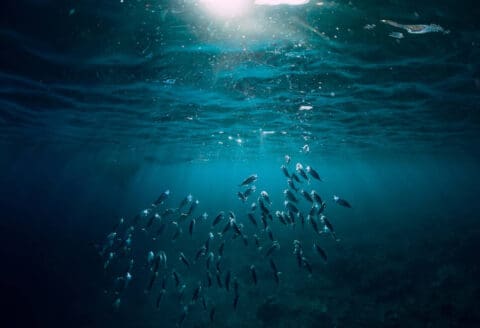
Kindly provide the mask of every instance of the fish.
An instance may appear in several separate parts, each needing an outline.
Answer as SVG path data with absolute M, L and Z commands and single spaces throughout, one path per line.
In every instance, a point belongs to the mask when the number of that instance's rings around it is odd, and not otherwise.
M 220 272 L 222 271 L 220 266 L 221 264 L 222 257 L 220 256 L 218 256 L 216 262 L 215 261 L 215 266 L 217 271 Z
M 180 303 L 183 303 L 183 299 L 185 294 L 186 286 L 187 288 L 186 284 L 184 284 L 179 288 L 178 293 L 178 298 Z
M 158 271 L 160 264 L 160 257 L 158 253 L 155 257 L 153 264 L 153 266 L 152 271 L 154 272 L 158 272 Z
M 299 183 L 301 182 L 297 175 L 294 173 L 292 173 L 291 176 L 292 180 L 294 180 L 298 183 Z
M 288 170 L 284 164 L 283 166 L 282 164 L 281 169 L 286 178 L 290 178 L 291 177 L 288 171 Z
M 207 270 L 206 272 L 207 280 L 207 287 L 211 287 L 212 285 L 212 276 L 210 272 L 210 271 Z
M 327 255 L 325 251 L 314 241 L 313 243 L 313 247 L 314 249 L 320 256 L 323 260 L 325 262 L 327 262 Z
M 305 222 L 305 218 L 303 214 L 304 213 L 299 212 L 298 215 L 299 218 L 302 226 L 302 229 L 304 229 Z
M 323 181 L 322 180 L 317 171 L 312 168 L 311 166 L 307 166 L 306 169 L 307 173 L 308 173 L 315 179 L 319 181 Z
M 232 226 L 232 221 L 234 220 L 230 219 L 226 224 L 223 229 L 221 233 L 221 235 L 225 235 L 230 229 Z
M 258 198 L 258 202 L 261 210 L 263 214 L 268 214 L 270 212 L 268 208 L 266 207 L 264 202 L 262 198 Z
M 187 316 L 188 312 L 188 306 L 184 306 L 181 314 L 176 326 L 179 327 L 181 327 L 183 324 Z
M 258 227 L 257 222 L 254 215 L 252 213 L 248 213 L 247 216 L 252 224 L 256 227 Z
M 244 246 L 248 247 L 248 236 L 244 234 L 242 236 L 242 240 L 244 244 Z
M 318 210 L 318 214 L 322 214 L 326 207 L 326 204 L 327 203 L 323 202 Z
M 207 257 L 206 264 L 207 270 L 209 270 L 214 259 L 214 255 L 213 252 L 209 252 L 208 256 Z
M 258 205 L 254 202 L 253 202 L 250 207 L 251 212 L 254 212 L 256 210 L 257 206 Z
M 336 203 L 341 206 L 349 208 L 352 208 L 352 206 L 345 200 L 335 195 L 334 194 L 333 198 Z
M 189 203 L 191 203 L 193 199 L 193 196 L 190 194 L 184 197 L 179 205 L 177 210 L 179 211 Z
M 225 281 L 225 287 L 228 292 L 230 289 L 231 272 L 229 269 L 226 274 Z
M 202 294 L 201 301 L 202 299 L 202 306 L 204 311 L 207 311 L 207 303 L 205 298 Z
M 280 249 L 280 245 L 277 241 L 273 241 L 272 245 L 269 247 L 266 253 L 266 255 L 267 257 L 273 254 L 273 252 L 279 249 Z
M 389 25 L 394 27 L 401 28 L 407 31 L 408 33 L 413 34 L 423 34 L 435 32 L 444 32 L 442 33 L 447 34 L 450 32 L 439 25 L 435 24 L 401 24 L 391 20 L 388 20 L 382 19 L 381 22 Z
M 294 213 L 299 213 L 299 209 L 292 203 L 288 201 L 285 201 L 284 204 L 286 209 L 293 212 Z
M 291 157 L 289 155 L 285 155 L 284 157 L 286 165 L 287 164 L 289 164 L 291 160 Z
M 326 216 L 322 215 L 320 219 L 321 221 L 326 227 L 331 234 L 335 241 L 340 241 L 336 236 L 333 226 Z
M 307 259 L 306 257 L 302 257 L 301 260 L 304 267 L 308 270 L 310 275 L 313 274 L 313 270 L 311 265 Z
M 296 169 L 297 173 L 299 173 L 302 177 L 303 178 L 307 181 L 309 181 L 309 179 L 306 173 L 303 168 L 303 167 L 301 163 L 297 163 L 296 165 Z
M 197 220 L 193 219 L 190 221 L 189 228 L 189 233 L 191 237 L 193 234 L 194 229 L 196 221 Z
M 265 229 L 266 233 L 267 232 L 269 239 L 273 242 L 275 240 L 273 236 L 273 232 L 271 231 L 270 227 L 267 226 Z
M 222 241 L 219 247 L 218 252 L 220 256 L 223 256 L 225 244 L 225 240 L 222 240 Z
M 119 311 L 118 310 L 120 306 L 121 302 L 121 300 L 119 296 L 118 299 L 117 297 L 112 305 L 115 311 Z
M 284 213 L 277 210 L 275 213 L 275 214 L 279 220 L 282 224 L 287 225 L 287 223 L 284 216 Z
M 288 178 L 287 183 L 289 187 L 290 188 L 296 192 L 300 191 L 299 190 L 295 185 L 293 181 L 294 180 L 289 179 Z
M 184 263 L 187 268 L 191 267 L 190 266 L 190 263 L 186 257 L 183 252 L 180 252 L 179 256 L 179 260 L 183 263 Z
M 191 303 L 192 304 L 196 303 L 196 302 L 198 299 L 200 295 L 202 288 L 201 283 L 198 283 L 198 285 L 195 289 L 192 296 Z
M 166 290 L 165 289 L 161 289 L 158 296 L 156 300 L 156 308 L 158 309 L 160 306 L 161 301 L 166 293 Z
M 256 186 L 252 186 L 248 188 L 244 191 L 243 196 L 245 199 L 246 200 L 252 193 L 256 191 Z
M 224 217 L 224 213 L 222 210 L 215 218 L 212 224 L 212 227 L 217 225 Z
M 234 293 L 235 295 L 239 295 L 239 285 L 236 275 L 233 279 L 233 283 Z
M 302 195 L 308 202 L 313 203 L 313 199 L 310 194 L 306 191 L 302 189 L 300 192 Z
M 186 214 L 189 215 L 192 213 L 193 213 L 193 212 L 198 205 L 199 204 L 199 200 L 195 200 L 190 206 L 189 209 Z
M 167 267 L 167 256 L 165 252 L 166 251 L 159 251 L 158 253 L 159 261 L 162 267 L 165 268 Z
M 260 244 L 260 241 L 257 235 L 255 233 L 253 236 L 255 243 L 256 248 L 259 250 L 263 249 L 262 248 Z
M 166 290 L 167 284 L 167 277 L 165 274 L 162 278 L 161 288 L 165 290 Z
M 264 226 L 264 229 L 266 229 L 268 225 L 267 221 L 266 220 L 266 216 L 262 214 L 261 219 Z
M 149 251 L 147 255 L 147 266 L 150 267 L 152 266 L 150 265 L 152 265 L 155 258 L 155 253 L 154 255 L 153 251 Z
M 250 267 L 251 277 L 252 275 L 252 280 L 255 286 L 256 284 L 257 286 L 257 275 L 256 270 L 254 265 L 251 265 Z
M 235 294 L 233 305 L 235 311 L 238 305 L 239 295 L 239 284 L 236 277 L 235 276 L 233 280 L 234 292 L 234 296 Z
M 231 219 L 233 220 L 231 221 L 234 232 L 238 235 L 243 236 L 243 234 L 241 230 L 239 225 L 237 224 L 235 220 Z
M 238 305 L 239 297 L 239 295 L 235 295 L 233 303 L 233 307 L 235 311 L 236 310 Z
M 214 236 L 212 232 L 209 232 L 209 235 L 204 245 L 205 245 L 206 252 L 208 252 L 210 248 L 210 241 L 213 240 Z
M 209 318 L 211 323 L 215 322 L 214 321 L 215 311 L 215 307 L 212 307 L 209 314 Z
M 266 191 L 262 191 L 261 193 L 261 197 L 269 204 L 271 205 L 272 203 L 270 199 L 269 195 Z
M 310 213 L 308 216 L 308 220 L 309 220 L 312 226 L 314 231 L 318 234 L 320 235 L 321 233 L 321 231 L 320 231 L 317 223 L 314 216 L 310 216 Z
M 206 254 L 206 250 L 205 246 L 202 246 L 196 253 L 195 258 L 195 262 L 199 260 L 200 257 L 205 255 Z
M 156 213 L 150 217 L 146 224 L 145 229 L 147 229 L 151 227 L 153 223 L 155 218 L 161 219 L 160 218 L 160 216 Z
M 173 221 L 172 224 L 174 225 L 175 229 L 175 231 L 172 237 L 172 241 L 175 241 L 182 233 L 182 229 L 178 224 L 177 222 Z
M 156 233 L 156 235 L 157 237 L 161 235 L 165 229 L 167 225 L 168 224 L 164 222 L 162 223 L 161 224 Z
M 248 185 L 256 181 L 258 177 L 257 174 L 253 174 L 251 175 L 244 180 L 239 186 L 243 186 Z
M 298 267 L 302 267 L 303 263 L 302 264 L 303 249 L 301 245 L 300 241 L 296 240 L 293 241 L 294 249 L 293 253 L 296 257 Z
M 282 272 L 279 272 L 275 263 L 272 258 L 271 260 L 270 258 L 270 266 L 272 270 L 275 282 L 276 282 L 277 286 L 279 285 L 280 281 L 279 277 L 281 273 Z
M 166 189 L 168 190 L 166 190 L 160 194 L 160 196 L 155 200 L 156 201 L 152 204 L 156 206 L 163 204 L 166 199 L 167 199 L 170 194 L 170 190 Z
M 243 193 L 239 191 L 238 193 L 237 191 L 237 195 L 239 199 L 243 202 L 246 202 L 247 199 Z
M 289 201 L 297 203 L 298 201 L 298 200 L 294 194 L 289 189 L 285 189 L 284 192 L 284 194 L 287 200 L 289 200 Z
M 153 272 L 146 290 L 147 293 L 150 292 L 153 286 L 155 280 L 158 275 L 158 272 Z
M 219 271 L 216 271 L 216 277 L 217 283 L 219 288 L 223 288 L 223 284 L 221 279 L 221 275 Z
M 319 194 L 314 190 L 311 191 L 311 196 L 315 203 L 316 202 L 318 204 L 322 204 L 323 202 Z
M 174 270 L 172 271 L 172 275 L 174 278 L 176 287 L 178 287 L 180 285 L 181 281 L 179 274 Z

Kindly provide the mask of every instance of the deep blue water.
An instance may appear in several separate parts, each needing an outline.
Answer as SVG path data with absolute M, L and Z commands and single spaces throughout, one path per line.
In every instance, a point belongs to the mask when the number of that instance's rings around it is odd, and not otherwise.
M 479 246 L 480 138 L 480 8 L 475 1 L 314 1 L 302 6 L 258 7 L 236 18 L 215 17 L 195 1 L 64 1 L 5 1 L 0 6 L 0 233 L 2 240 L 0 278 L 2 319 L 11 327 L 176 327 L 184 305 L 189 306 L 184 327 L 480 327 Z M 290 173 L 298 162 L 314 167 L 324 180 L 296 183 L 301 189 L 318 191 L 327 206 L 324 214 L 333 222 L 338 243 L 328 233 L 316 235 L 309 224 L 282 225 L 276 218 L 268 224 L 281 248 L 272 256 L 282 273 L 277 287 L 264 251 L 271 244 L 262 226 L 258 207 L 255 213 L 260 228 L 254 228 L 246 216 L 263 189 L 272 197 L 271 213 L 284 210 L 284 191 L 288 186 L 280 168 L 291 155 Z M 104 270 L 106 258 L 98 253 L 121 216 L 126 220 L 117 232 L 122 239 L 136 214 L 147 208 L 166 188 L 172 192 L 162 208 L 175 208 L 190 193 L 200 204 L 184 222 L 178 213 L 165 219 L 167 230 L 153 241 L 158 222 L 144 232 L 147 217 L 135 225 L 131 250 Z M 238 309 L 233 309 L 234 292 L 215 287 L 201 289 L 209 310 L 189 303 L 195 286 L 206 283 L 204 257 L 188 269 L 177 259 L 181 251 L 191 260 L 212 231 L 215 235 L 212 246 L 216 256 L 219 243 L 225 239 L 222 278 L 229 269 L 240 284 Z M 232 210 L 249 241 L 248 248 L 232 230 L 220 237 L 225 221 L 212 229 L 211 222 L 219 212 Z M 145 265 L 148 251 L 168 253 L 168 269 L 162 269 L 150 293 L 144 293 L 152 273 Z M 439 24 L 445 32 L 415 34 L 381 22 L 382 18 L 405 24 Z M 237 197 L 240 182 L 252 173 L 258 174 L 255 193 L 243 204 Z M 135 259 L 130 286 L 115 296 L 114 280 L 124 276 L 130 257 Z M 297 266 L 292 241 L 299 240 L 314 273 Z M 170 274 L 175 268 L 186 287 L 183 304 Z M 167 293 L 158 310 L 155 306 L 162 276 L 168 276 Z M 311 249 L 314 239 L 328 252 L 327 264 Z M 352 209 L 341 207 L 332 200 L 337 194 L 351 202 Z M 173 221 L 178 221 L 184 233 L 172 243 Z M 260 253 L 253 247 L 253 234 L 258 234 L 264 247 Z M 252 285 L 249 266 L 257 267 L 258 286 Z M 310 205 L 302 198 L 298 205 L 302 213 L 308 213 Z M 196 229 L 190 237 L 188 223 L 196 217 Z M 215 305 L 215 323 L 209 323 L 209 311 Z M 204 211 L 209 215 L 206 223 L 198 218 Z M 402 32 L 402 39 L 389 36 L 391 32 Z M 112 304 L 119 297 L 122 305 L 116 310 Z

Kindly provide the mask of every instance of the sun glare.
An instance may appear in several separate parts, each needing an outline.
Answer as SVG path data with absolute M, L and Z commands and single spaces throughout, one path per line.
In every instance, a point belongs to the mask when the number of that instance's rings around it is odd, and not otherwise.
M 218 17 L 226 18 L 230 18 L 237 17 L 244 15 L 248 10 L 251 7 L 252 1 L 248 0 L 200 0 L 200 3 L 212 14 Z

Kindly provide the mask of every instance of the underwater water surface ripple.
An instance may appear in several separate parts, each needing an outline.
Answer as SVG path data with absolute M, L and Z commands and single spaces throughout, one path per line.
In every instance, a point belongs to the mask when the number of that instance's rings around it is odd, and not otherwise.
M 310 3 L 305 6 L 257 7 L 248 20 L 234 19 L 223 21 L 213 19 L 191 1 L 150 2 L 146 1 L 60 3 L 52 1 L 4 2 L 0 35 L 0 129 L 3 143 L 18 143 L 30 145 L 86 144 L 93 148 L 111 145 L 169 147 L 182 150 L 178 159 L 201 160 L 216 158 L 234 152 L 243 156 L 260 156 L 258 148 L 278 151 L 298 150 L 307 144 L 311 150 L 328 152 L 339 149 L 350 152 L 388 150 L 403 152 L 433 152 L 455 149 L 467 151 L 479 142 L 480 113 L 479 24 L 468 7 L 456 8 L 448 1 L 401 4 L 396 1 L 335 2 Z M 440 24 L 447 33 L 412 34 L 381 22 L 382 18 L 410 24 Z

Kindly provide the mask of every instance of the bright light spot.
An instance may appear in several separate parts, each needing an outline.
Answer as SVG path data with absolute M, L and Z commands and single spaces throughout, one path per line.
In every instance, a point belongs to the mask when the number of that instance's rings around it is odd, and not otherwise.
M 282 5 L 303 5 L 309 3 L 310 0 L 255 0 L 254 4 L 255 3 L 257 5 L 267 5 L 271 6 Z
M 308 111 L 312 109 L 313 107 L 309 105 L 301 105 L 299 108 L 300 111 Z
M 237 17 L 242 15 L 246 13 L 250 7 L 251 1 L 249 0 L 200 0 L 200 2 L 209 12 L 218 17 L 227 18 Z

